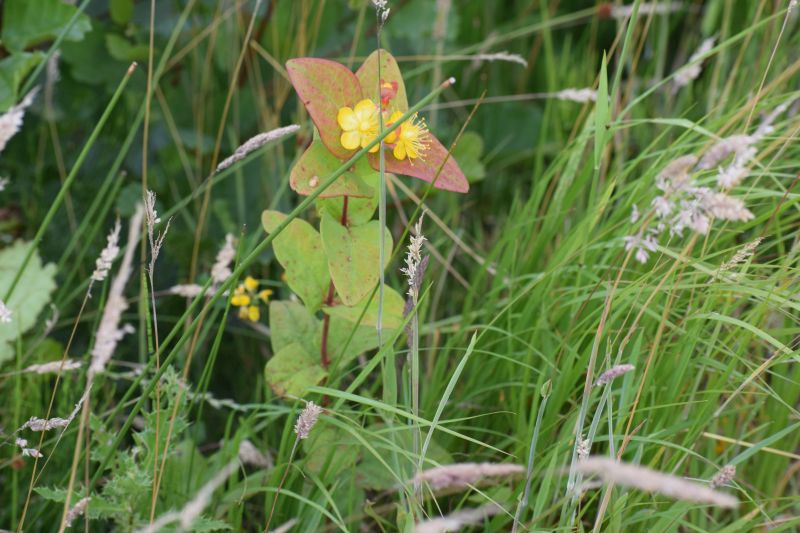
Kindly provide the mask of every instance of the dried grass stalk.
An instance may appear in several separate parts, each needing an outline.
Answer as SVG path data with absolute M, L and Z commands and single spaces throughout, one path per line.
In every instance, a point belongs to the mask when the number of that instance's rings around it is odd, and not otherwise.
M 584 474 L 593 474 L 599 476 L 603 481 L 651 493 L 660 494 L 678 500 L 714 505 L 725 508 L 734 508 L 738 506 L 738 499 L 731 495 L 714 490 L 704 485 L 676 476 L 656 471 L 645 467 L 616 461 L 606 457 L 593 456 L 577 463 L 577 470 Z
M 447 516 L 432 519 L 416 524 L 414 528 L 414 533 L 438 533 L 459 531 L 466 526 L 479 524 L 489 517 L 498 514 L 504 510 L 496 504 L 488 504 L 477 508 L 457 511 Z
M 525 469 L 522 465 L 514 464 L 488 463 L 461 463 L 432 468 L 418 473 L 413 480 L 413 484 L 427 483 L 434 491 L 449 488 L 465 488 L 475 484 L 485 478 L 492 477 L 508 478 L 523 473 Z

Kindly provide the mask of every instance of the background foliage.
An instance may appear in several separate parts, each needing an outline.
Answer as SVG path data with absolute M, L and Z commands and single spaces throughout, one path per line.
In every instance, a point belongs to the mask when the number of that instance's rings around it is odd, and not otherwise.
M 532 467 L 533 492 L 522 523 L 533 532 L 593 528 L 606 531 L 790 531 L 798 528 L 799 403 L 797 268 L 798 243 L 796 106 L 780 117 L 760 147 L 750 175 L 734 192 L 756 216 L 748 222 L 715 222 L 707 235 L 678 234 L 663 240 L 645 265 L 624 250 L 623 237 L 637 231 L 629 219 L 634 204 L 647 216 L 660 169 L 679 156 L 702 153 L 718 137 L 752 131 L 762 115 L 796 95 L 799 65 L 797 11 L 787 15 L 788 2 L 680 1 L 669 14 L 642 14 L 630 24 L 614 15 L 610 4 L 578 0 L 505 2 L 397 0 L 379 43 L 399 59 L 411 104 L 452 75 L 458 83 L 422 114 L 446 147 L 469 121 L 454 154 L 472 183 L 468 195 L 432 191 L 424 227 L 431 257 L 420 314 L 422 437 L 441 408 L 426 465 L 492 461 L 526 465 L 535 428 L 539 438 Z M 84 12 L 62 0 L 5 0 L 0 31 L 0 110 L 15 104 L 34 86 L 42 87 L 20 130 L 0 155 L 0 172 L 12 179 L 0 196 L 0 292 L 9 285 L 21 248 L 45 227 L 38 250 L 20 283 L 20 335 L 0 334 L 0 527 L 46 532 L 61 519 L 78 423 L 46 437 L 30 496 L 33 462 L 14 445 L 15 431 L 31 416 L 45 417 L 56 377 L 20 372 L 25 366 L 60 359 L 79 318 L 68 356 L 88 360 L 108 286 L 97 284 L 83 314 L 78 314 L 95 260 L 117 215 L 127 222 L 146 187 L 156 191 L 161 218 L 174 217 L 154 274 L 160 333 L 189 337 L 163 375 L 159 402 L 151 393 L 152 373 L 138 374 L 151 357 L 145 254 L 138 258 L 124 321 L 137 329 L 116 348 L 114 363 L 92 391 L 88 469 L 79 468 L 74 503 L 94 477 L 88 529 L 130 531 L 149 523 L 154 471 L 166 446 L 165 420 L 174 424 L 154 514 L 179 509 L 250 440 L 275 466 L 240 468 L 216 493 L 193 530 L 262 530 L 296 440 L 292 428 L 302 402 L 277 398 L 264 375 L 281 339 L 272 310 L 255 327 L 217 302 L 190 328 L 181 319 L 188 300 L 166 293 L 174 284 L 205 281 L 228 232 L 240 238 L 240 259 L 263 239 L 262 210 L 291 211 L 299 199 L 288 187 L 292 165 L 312 140 L 313 129 L 286 76 L 284 61 L 301 56 L 327 57 L 355 68 L 377 45 L 374 9 L 366 0 L 159 0 L 151 29 L 151 2 L 136 0 L 79 0 Z M 508 531 L 525 479 L 502 479 L 484 488 L 426 497 L 413 511 L 399 485 L 413 474 L 412 433 L 404 391 L 392 390 L 393 371 L 404 375 L 406 347 L 401 335 L 391 363 L 359 376 L 376 354 L 366 337 L 363 356 L 345 362 L 337 377 L 305 395 L 328 408 L 322 420 L 294 456 L 271 525 L 297 518 L 296 531 L 403 529 L 419 518 L 495 501 L 507 509 L 475 530 Z M 623 459 L 702 481 L 730 463 L 739 469 L 729 490 L 743 503 L 732 512 L 620 488 L 586 491 L 575 508 L 566 487 L 579 418 L 596 454 L 624 450 Z M 218 180 L 211 180 L 217 162 L 254 134 L 292 123 L 303 126 L 297 135 L 271 146 Z M 403 177 L 388 183 L 388 228 L 400 246 L 425 183 Z M 290 300 L 277 240 L 246 270 L 282 300 Z M 697 79 L 679 91 L 666 81 L 707 37 L 718 42 Z M 59 417 L 69 413 L 83 392 L 85 369 L 62 376 L 52 408 Z M 139 64 L 84 162 L 80 153 L 132 61 Z M 544 97 L 564 88 L 600 87 L 598 106 Z M 605 389 L 585 388 L 600 372 L 621 361 L 637 368 Z M 718 268 L 755 237 L 765 238 L 749 261 L 720 277 Z M 150 105 L 146 155 L 143 134 L 151 37 L 156 82 Z M 51 225 L 42 225 L 48 210 L 75 167 L 75 179 Z M 387 267 L 387 286 L 404 292 L 399 253 Z M 521 56 L 528 64 L 476 57 L 504 51 Z M 60 53 L 56 70 L 44 63 L 55 47 Z M 316 226 L 320 218 L 312 209 L 303 216 Z M 474 103 L 485 92 L 486 98 L 468 122 Z

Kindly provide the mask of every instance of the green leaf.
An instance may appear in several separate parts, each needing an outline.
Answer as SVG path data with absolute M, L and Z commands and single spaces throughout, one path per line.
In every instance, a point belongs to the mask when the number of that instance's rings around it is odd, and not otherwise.
M 325 479 L 332 479 L 355 464 L 358 458 L 359 448 L 355 439 L 337 428 L 326 425 L 321 420 L 316 427 L 312 430 L 308 438 L 303 441 L 303 447 L 306 457 L 304 468 L 313 474 L 320 475 Z
M 18 90 L 22 82 L 29 72 L 35 68 L 43 58 L 44 54 L 40 52 L 31 53 L 23 52 L 19 52 L 7 57 L 0 61 L 0 111 L 6 111 L 19 100 Z
M 343 318 L 332 316 L 329 323 L 328 344 L 328 352 L 333 363 L 340 367 L 366 351 L 378 348 L 377 332 L 374 326 L 357 325 Z M 317 337 L 321 337 L 322 326 L 319 327 L 320 333 Z
M 269 307 L 269 322 L 271 330 L 271 340 L 273 352 L 276 353 L 293 343 L 301 344 L 310 354 L 319 350 L 318 346 L 315 346 L 314 341 L 319 324 L 318 320 L 301 303 L 290 301 L 271 301 Z
M 481 156 L 484 149 L 484 142 L 482 137 L 476 132 L 471 131 L 463 133 L 451 155 L 456 158 L 460 166 L 470 183 L 474 183 L 483 179 L 486 173 L 484 165 L 481 161 Z
M 112 20 L 116 23 L 122 25 L 127 24 L 130 20 L 134 11 L 134 0 L 110 0 L 110 15 Z
M 380 49 L 371 53 L 357 71 L 356 75 L 361 86 L 364 97 L 372 99 L 376 103 L 380 101 L 379 83 L 382 81 L 397 84 L 397 92 L 389 103 L 389 109 L 393 111 L 398 110 L 404 112 L 408 111 L 408 104 L 405 86 L 396 60 L 388 51 Z M 380 54 L 380 76 L 378 71 L 379 59 Z
M 110 516 L 115 509 L 114 503 L 97 494 L 91 494 L 91 504 L 88 508 L 89 518 L 94 519 Z M 46 500 L 55 502 L 62 503 L 66 500 L 67 491 L 63 488 L 57 487 L 52 488 L 48 487 L 37 487 L 33 489 L 37 494 Z M 72 506 L 87 494 L 83 491 L 74 491 L 71 497 Z
M 0 323 L 0 363 L 12 358 L 15 353 L 15 341 L 18 336 L 30 330 L 37 322 L 38 317 L 50 300 L 51 295 L 56 286 L 54 279 L 57 267 L 53 264 L 43 265 L 38 252 L 34 252 L 20 279 L 10 299 L 5 304 L 12 312 L 11 323 Z M 11 246 L 0 251 L 0 294 L 6 294 L 32 243 L 17 241 Z
M 382 228 L 379 222 L 374 220 L 360 226 L 345 227 L 328 215 L 324 215 L 321 222 L 321 233 L 322 241 L 328 260 L 328 266 L 333 283 L 342 302 L 346 305 L 352 306 L 361 300 L 374 288 L 379 278 L 379 268 L 385 268 L 385 264 L 379 266 L 379 244 L 380 230 L 385 232 L 386 249 L 392 249 L 392 237 L 388 229 Z
M 273 240 L 273 246 L 277 259 L 286 271 L 286 279 L 289 286 L 303 301 L 310 311 L 318 309 L 326 297 L 329 288 L 330 278 L 328 273 L 327 260 L 319 234 L 308 222 L 296 218 Z M 265 210 L 262 214 L 262 224 L 268 233 L 272 232 L 277 225 L 285 219 L 286 215 L 276 211 Z
M 455 192 L 466 193 L 469 189 L 469 184 L 466 177 L 454 157 L 448 155 L 448 151 L 432 133 L 428 133 L 426 138 L 427 148 L 419 158 L 399 160 L 395 159 L 390 151 L 386 153 L 385 162 L 385 171 L 418 178 L 428 182 L 433 182 L 436 177 L 435 188 Z M 379 153 L 369 154 L 370 165 L 374 169 L 379 170 Z
M 338 305 L 340 306 L 323 307 L 323 312 L 330 315 L 344 319 L 354 324 L 358 323 L 363 326 L 376 326 L 378 314 L 378 298 L 376 294 L 373 298 L 371 292 L 366 295 L 364 299 L 352 306 Z M 392 330 L 401 327 L 403 320 L 404 298 L 397 292 L 389 287 L 384 287 L 384 295 L 382 325 L 385 329 Z M 366 311 L 360 322 L 357 321 L 366 307 Z
M 134 45 L 122 36 L 111 33 L 105 35 L 106 46 L 111 56 L 116 59 L 122 61 L 144 61 L 148 58 L 149 50 L 148 45 Z
M 62 57 L 65 64 L 69 66 L 70 75 L 78 81 L 89 84 L 101 84 L 116 85 L 124 74 L 129 65 L 112 57 L 107 48 L 106 41 L 107 28 L 99 23 L 95 22 L 94 26 L 80 42 L 64 42 L 61 47 Z
M 356 165 L 363 182 L 365 183 L 372 189 L 373 193 L 369 198 L 358 198 L 350 197 L 348 201 L 348 225 L 353 226 L 359 226 L 371 220 L 379 203 L 378 188 L 379 190 L 380 177 L 379 173 L 371 169 L 366 161 L 362 159 Z M 322 218 L 323 214 L 327 213 L 336 220 L 341 220 L 343 203 L 341 199 L 333 198 L 331 199 L 317 199 L 316 204 L 318 215 Z
M 281 397 L 291 396 L 302 397 L 307 389 L 322 382 L 328 374 L 318 363 L 318 358 L 311 355 L 298 343 L 294 343 L 287 346 L 275 354 L 265 366 L 265 376 L 266 380 L 275 394 Z
M 302 195 L 309 195 L 330 175 L 341 166 L 341 161 L 332 155 L 321 141 L 315 140 L 303 154 L 298 162 L 293 167 L 290 176 L 290 184 L 293 190 Z M 375 191 L 364 182 L 359 175 L 358 169 L 365 166 L 367 171 L 372 172 L 365 159 L 362 158 L 351 171 L 346 172 L 320 194 L 318 198 L 351 197 L 370 198 L 375 195 Z
M 19 51 L 57 37 L 77 11 L 77 7 L 68 4 L 61 0 L 6 0 L 4 4 L 2 38 L 3 44 L 8 50 Z M 78 41 L 91 29 L 89 17 L 82 13 L 65 36 L 65 40 Z
M 337 62 L 316 58 L 298 58 L 287 61 L 286 67 L 290 80 L 318 130 L 323 143 L 333 155 L 342 160 L 347 159 L 354 153 L 346 149 L 340 143 L 341 130 L 337 121 L 338 110 L 343 107 L 352 107 L 362 99 L 362 92 L 357 78 L 350 70 Z

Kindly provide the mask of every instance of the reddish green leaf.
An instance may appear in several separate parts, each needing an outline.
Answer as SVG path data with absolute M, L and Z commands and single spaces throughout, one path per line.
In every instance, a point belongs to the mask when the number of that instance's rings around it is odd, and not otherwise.
M 346 228 L 327 214 L 321 220 L 321 236 L 328 262 L 329 271 L 338 295 L 345 305 L 354 305 L 364 298 L 375 286 L 379 278 L 379 241 L 380 231 L 384 231 L 386 250 L 392 250 L 392 236 L 386 228 L 381 228 L 379 221 L 374 220 L 363 225 Z M 384 258 L 388 262 L 389 254 Z
M 322 142 L 315 140 L 292 169 L 290 176 L 290 183 L 293 190 L 302 195 L 309 195 L 331 174 L 341 166 L 342 162 L 331 154 Z M 349 171 L 342 175 L 330 186 L 321 193 L 319 198 L 352 197 L 371 198 L 376 192 L 360 178 L 358 172 Z M 367 171 L 372 172 L 368 165 L 365 165 Z M 361 162 L 366 160 L 362 159 L 357 163 L 356 169 Z
M 328 273 L 327 258 L 318 232 L 308 223 L 299 219 L 295 219 L 273 240 L 273 246 L 277 259 L 286 271 L 286 277 L 288 285 L 303 301 L 311 311 L 318 309 L 326 296 L 329 287 L 330 279 Z M 286 215 L 276 211 L 265 210 L 262 214 L 262 224 L 268 233 L 272 232 L 279 223 L 285 219 Z
M 343 65 L 333 61 L 316 58 L 298 58 L 287 61 L 286 67 L 290 80 L 320 133 L 321 140 L 331 153 L 340 159 L 348 159 L 353 152 L 344 148 L 340 143 L 341 130 L 337 121 L 338 110 L 343 107 L 353 107 L 362 97 L 361 87 L 355 75 Z
M 369 98 L 376 102 L 380 101 L 379 81 L 397 83 L 397 92 L 389 103 L 389 110 L 408 111 L 408 104 L 405 86 L 396 60 L 390 53 L 382 49 L 372 52 L 355 74 L 360 83 L 364 97 Z M 380 76 L 378 72 L 379 56 L 380 54 Z
M 322 382 L 328 374 L 319 364 L 317 359 L 306 351 L 300 344 L 294 343 L 277 352 L 265 366 L 265 378 L 275 394 L 282 397 L 289 396 L 302 397 L 307 389 Z
M 458 164 L 452 156 L 448 157 L 448 151 L 430 132 L 427 138 L 428 148 L 420 158 L 399 160 L 395 159 L 388 149 L 385 155 L 385 168 L 387 172 L 409 176 L 418 178 L 428 182 L 432 182 L 443 162 L 447 160 L 435 183 L 436 188 L 455 192 L 466 193 L 469 189 L 469 184 Z M 371 166 L 375 169 L 379 169 L 379 159 L 377 154 L 369 154 Z

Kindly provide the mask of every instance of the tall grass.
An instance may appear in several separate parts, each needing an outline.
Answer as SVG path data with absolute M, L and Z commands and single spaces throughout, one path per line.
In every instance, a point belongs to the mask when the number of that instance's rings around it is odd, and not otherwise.
M 41 258 L 57 267 L 51 300 L 59 318 L 48 326 L 49 306 L 24 335 L 12 335 L 0 372 L 0 528 L 33 531 L 73 528 L 131 531 L 174 522 L 192 530 L 261 530 L 287 524 L 291 531 L 427 531 L 445 524 L 482 531 L 792 531 L 800 527 L 798 473 L 800 441 L 797 275 L 798 243 L 798 21 L 788 2 L 677 2 L 663 13 L 638 0 L 623 18 L 617 2 L 393 2 L 379 41 L 399 59 L 413 109 L 435 114 L 431 126 L 474 180 L 467 196 L 429 190 L 424 182 L 386 174 L 385 216 L 396 244 L 384 284 L 404 293 L 407 283 L 400 270 L 410 227 L 424 211 L 428 266 L 417 298 L 414 390 L 407 371 L 405 332 L 383 330 L 379 349 L 366 352 L 301 398 L 278 398 L 263 377 L 275 329 L 266 315 L 256 325 L 229 313 L 232 289 L 249 274 L 286 299 L 292 297 L 270 245 L 289 220 L 267 236 L 260 227 L 261 210 L 278 209 L 314 222 L 313 195 L 299 201 L 288 188 L 288 174 L 314 133 L 281 65 L 294 56 L 320 56 L 356 65 L 375 48 L 374 6 L 368 1 L 188 2 L 136 2 L 125 24 L 109 21 L 106 3 L 84 2 L 96 32 L 77 42 L 56 35 L 40 46 L 62 52 L 51 125 L 36 102 L 0 157 L 0 170 L 12 178 L 4 192 L 0 232 L 5 246 L 20 238 L 37 245 L 1 279 L 0 296 L 36 295 L 38 282 L 25 276 Z M 745 220 L 711 219 L 704 234 L 659 218 L 653 206 L 662 170 L 681 156 L 706 154 L 721 138 L 754 134 L 767 115 L 786 103 L 745 164 L 749 174 L 727 192 L 753 214 Z M 122 321 L 138 331 L 120 339 L 111 361 L 94 381 L 84 415 L 56 431 L 18 430 L 31 417 L 67 417 L 83 394 L 111 280 L 98 281 L 85 301 L 94 262 L 118 216 L 126 228 L 145 185 L 157 193 L 162 229 L 172 219 L 157 262 L 152 264 L 145 238 L 119 244 L 137 251 Z M 296 122 L 302 128 L 217 172 L 217 163 L 254 135 Z M 218 284 L 209 274 L 228 233 L 239 237 L 228 281 Z M 143 68 L 126 74 L 129 62 L 111 57 L 107 43 L 110 35 L 127 39 Z M 306 400 L 325 409 L 306 439 L 292 431 Z M 717 190 L 717 168 L 732 165 L 731 157 L 693 175 L 694 186 Z M 27 367 L 63 359 L 83 361 L 83 367 L 43 375 Z M 629 238 L 644 235 L 664 222 L 640 263 Z M 657 483 L 676 482 L 671 488 L 630 482 L 628 474 L 654 471 Z M 597 102 L 553 97 L 565 89 L 592 89 Z M 681 489 L 700 485 L 725 495 L 693 500 Z M 446 484 L 414 473 L 453 465 Z M 197 283 L 197 297 L 183 298 L 169 292 L 170 286 Z M 634 367 L 603 384 L 597 378 L 618 364 Z M 329 176 L 322 176 L 317 195 L 370 147 Z M 588 446 L 591 454 L 624 461 L 619 471 L 601 458 L 580 462 Z M 241 449 L 244 441 L 264 454 L 255 465 Z M 43 69 L 30 73 L 24 91 L 42 82 Z M 690 59 L 705 39 L 716 36 L 713 48 Z M 19 437 L 44 455 L 36 459 L 15 442 Z M 734 510 L 713 505 L 732 496 L 740 502 Z M 76 226 L 70 230 L 66 199 L 73 204 Z M 504 51 L 513 61 L 479 59 Z M 56 179 L 61 153 L 67 180 Z M 675 84 L 697 65 L 697 78 Z M 450 75 L 459 81 L 452 88 L 439 86 Z

